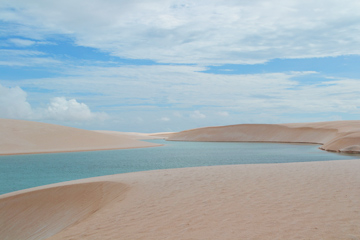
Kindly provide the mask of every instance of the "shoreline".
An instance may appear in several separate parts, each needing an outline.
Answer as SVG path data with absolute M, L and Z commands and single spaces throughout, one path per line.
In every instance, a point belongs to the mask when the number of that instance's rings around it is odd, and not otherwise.
M 111 150 L 139 148 L 160 146 L 162 145 L 143 141 L 140 139 L 158 139 L 162 137 L 150 136 L 146 134 L 132 134 L 120 132 L 106 131 L 93 131 L 74 128 L 51 124 L 11 119 L 0 119 L 0 155 L 13 155 L 36 154 L 74 152 Z
M 118 174 L 51 184 L 0 195 L 0 239 L 9 240 L 15 239 L 54 240 L 79 239 L 88 240 L 100 239 L 104 240 L 121 239 L 131 240 L 138 239 L 154 240 L 165 239 L 179 240 L 188 239 L 217 239 L 228 240 L 239 239 L 274 240 L 302 239 L 317 240 L 360 239 L 360 173 L 360 159 L 349 160 L 258 164 L 226 165 L 156 170 Z M 195 141 L 230 142 L 255 142 L 297 144 L 322 144 L 323 149 L 329 151 L 337 148 L 357 151 L 360 135 L 360 121 L 271 125 L 238 125 L 197 129 L 176 133 L 159 134 L 173 140 Z M 47 124 L 15 120 L 0 120 L 0 130 L 4 133 L 0 141 L 2 152 L 20 151 L 16 155 L 30 151 L 34 154 L 47 150 L 60 152 L 120 149 L 144 147 L 151 147 L 157 145 L 139 141 L 141 134 L 112 132 L 96 132 Z
M 142 134 L 142 133 L 107 131 L 96 130 L 92 131 L 73 128 L 50 124 L 19 120 L 7 119 L 0 119 L 0 130 L 3 134 L 4 138 L 0 138 L 0 155 L 40 154 L 49 153 L 75 152 L 108 150 L 127 149 L 157 146 L 162 146 L 159 144 L 154 144 L 145 142 L 140 140 L 153 139 L 165 139 L 168 141 L 192 141 L 215 142 L 246 142 L 293 143 L 320 144 L 319 149 L 331 152 L 336 152 L 348 154 L 360 154 L 360 120 L 307 123 L 271 124 L 244 124 L 212 127 L 208 127 L 186 130 L 181 132 Z
M 360 216 L 358 210 L 360 203 L 360 177 L 358 173 L 360 166 L 360 159 L 335 161 L 230 165 L 157 170 L 104 176 L 47 185 L 6 194 L 0 196 L 0 218 L 11 226 L 12 232 L 0 232 L 0 238 L 6 239 L 6 233 L 12 239 L 23 239 L 23 233 L 33 234 L 33 239 L 105 239 L 137 239 L 267 239 L 355 239 L 360 236 Z M 66 226 L 67 217 L 62 214 L 72 208 L 71 218 L 77 222 Z M 64 196 L 60 203 L 54 202 L 50 196 Z M 82 204 L 73 206 L 78 200 Z M 60 230 L 57 226 L 64 226 Z M 52 219 L 54 213 L 57 217 Z
M 304 123 L 276 124 L 243 124 L 200 128 L 187 130 L 170 135 L 168 141 L 192 141 L 215 142 L 263 142 L 286 143 L 312 143 L 321 144 L 320 149 L 326 151 L 343 153 L 356 154 L 360 153 L 360 121 L 356 120 L 350 121 L 338 121 L 326 122 Z
M 136 148 L 145 148 L 160 147 L 165 145 L 163 144 L 155 144 L 157 145 L 147 146 L 141 146 L 137 147 L 137 146 L 132 147 L 120 148 L 115 148 L 103 149 L 105 148 L 97 149 L 90 149 L 72 150 L 57 150 L 51 151 L 45 152 L 47 151 L 39 152 L 30 152 L 12 153 L 0 153 L 0 156 L 22 155 L 26 155 L 43 154 L 62 153 L 84 152 L 102 151 L 115 150 L 138 149 Z

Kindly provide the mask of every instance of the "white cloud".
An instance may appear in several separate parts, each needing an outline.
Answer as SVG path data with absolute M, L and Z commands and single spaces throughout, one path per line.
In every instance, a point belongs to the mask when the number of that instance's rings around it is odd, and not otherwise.
M 7 49 L 0 49 L 0 54 L 3 56 L 9 57 L 20 56 L 35 56 L 44 55 L 45 53 L 39 51 L 29 50 L 25 50 Z
M 57 60 L 46 56 L 46 54 L 42 52 L 38 51 L 28 50 L 6 49 L 0 49 L 0 65 L 9 66 L 35 66 L 33 65 L 42 66 L 46 66 L 51 65 L 58 64 L 61 62 Z
M 91 112 L 89 108 L 86 104 L 77 102 L 75 99 L 68 100 L 64 97 L 54 97 L 50 102 L 47 109 L 44 111 L 45 117 L 51 119 L 59 121 L 72 121 L 79 122 L 93 120 L 104 120 L 109 117 L 104 113 L 95 113 Z
M 0 84 L 0 117 L 3 118 L 13 118 L 28 119 L 32 118 L 33 112 L 30 104 L 26 101 L 27 96 L 26 92 L 22 90 L 22 89 L 18 87 L 10 88 L 5 87 Z
M 81 67 L 70 72 L 69 77 L 60 77 L 49 79 L 17 80 L 16 84 L 28 89 L 37 88 L 37 92 L 29 95 L 29 102 L 46 103 L 51 99 L 54 93 L 58 96 L 71 96 L 77 100 L 74 105 L 84 110 L 84 116 L 94 116 L 87 114 L 86 108 L 81 108 L 81 103 L 85 103 L 92 108 L 96 108 L 111 115 L 111 122 L 115 119 L 121 119 L 121 123 L 113 124 L 112 127 L 121 131 L 165 131 L 159 121 L 161 117 L 169 117 L 177 130 L 181 130 L 194 127 L 240 123 L 244 122 L 271 122 L 300 121 L 311 120 L 309 116 L 316 120 L 329 120 L 330 116 L 339 115 L 345 119 L 360 116 L 360 96 L 359 79 L 345 79 L 325 78 L 322 74 L 314 72 L 299 72 L 277 73 L 234 75 L 224 75 L 203 73 L 204 68 L 196 66 L 184 66 L 155 65 L 151 66 L 92 67 Z M 60 106 L 66 106 L 71 105 L 68 98 L 65 103 L 56 107 L 51 116 L 55 119 L 55 112 L 59 112 L 56 119 L 60 119 L 65 110 L 61 110 Z M 304 83 L 300 81 L 301 77 L 308 77 L 316 81 Z M 3 81 L 8 86 L 13 86 L 14 81 Z M 231 114 L 225 118 L 226 112 Z M 50 119 L 49 115 L 42 114 Z
M 89 107 L 117 115 L 122 123 L 145 126 L 149 121 L 148 117 L 158 124 L 162 116 L 170 116 L 172 123 L 176 121 L 180 125 L 187 121 L 213 124 L 211 119 L 227 122 L 240 119 L 261 118 L 276 121 L 280 115 L 305 113 L 310 115 L 323 114 L 336 115 L 359 113 L 360 105 L 359 79 L 330 78 L 315 72 L 293 72 L 237 75 L 233 74 L 205 74 L 206 65 L 220 65 L 224 63 L 260 63 L 273 59 L 336 56 L 348 54 L 360 54 L 360 14 L 360 2 L 349 0 L 340 1 L 330 0 L 309 1 L 305 0 L 265 0 L 243 1 L 200 0 L 196 1 L 180 0 L 127 1 L 123 0 L 64 1 L 22 0 L 1 0 L 0 5 L 0 33 L 4 40 L 0 45 L 8 49 L 0 49 L 0 66 L 57 66 L 48 71 L 63 74 L 52 78 L 5 81 L 12 89 L 2 87 L 0 114 L 18 118 L 49 119 L 67 121 L 95 120 L 105 118 L 104 114 L 91 111 Z M 25 48 L 37 44 L 47 44 L 58 37 L 59 43 L 64 39 L 73 39 L 72 45 L 92 47 L 115 56 L 139 59 L 151 59 L 159 62 L 174 63 L 197 63 L 197 65 L 169 65 L 104 67 L 86 66 L 90 61 L 92 65 L 101 65 L 91 60 L 85 63 L 67 62 L 62 64 L 45 52 L 29 50 Z M 300 77 L 309 75 L 312 82 L 301 83 Z M 26 99 L 26 93 L 14 84 L 29 90 L 28 103 Z M 48 106 L 33 110 L 29 101 L 37 106 Z M 52 98 L 55 96 L 66 96 L 71 98 Z M 8 47 L 25 47 L 17 50 Z M 202 113 L 198 111 L 190 112 L 195 109 L 201 109 Z M 31 88 L 38 92 L 31 94 Z M 57 55 L 65 61 L 66 57 Z
M 360 2 L 351 0 L 338 1 L 332 0 L 306 1 L 302 0 L 272 0 L 241 1 L 233 0 L 226 1 L 218 0 L 207 1 L 169 0 L 146 1 L 142 0 L 126 1 L 108 0 L 110 1 L 95 0 L 90 2 L 85 0 L 73 1 L 68 0 L 47 2 L 39 0 L 28 1 L 20 0 L 3 0 L 0 4 L 0 20 L 13 23 L 19 23 L 18 27 L 27 30 L 17 32 L 28 37 L 36 35 L 39 39 L 53 33 L 70 35 L 78 45 L 97 48 L 117 56 L 139 59 L 152 59 L 160 62 L 214 64 L 229 63 L 258 63 L 277 58 L 299 58 L 333 56 L 352 54 L 360 54 L 360 35 L 357 34 L 360 27 Z
M 248 114 L 263 112 L 274 115 L 286 113 L 297 113 L 358 112 L 360 101 L 358 97 L 360 93 L 359 80 L 355 79 L 327 79 L 317 72 L 295 72 L 234 75 L 225 75 L 202 73 L 205 68 L 193 66 L 171 66 L 154 65 L 148 66 L 96 67 L 83 67 L 71 72 L 71 77 L 60 77 L 52 79 L 42 79 L 18 81 L 22 86 L 31 88 L 34 84 L 39 87 L 51 92 L 53 91 L 70 94 L 75 97 L 80 90 L 91 95 L 82 97 L 87 104 L 102 106 L 102 111 L 117 114 L 126 110 L 128 115 L 135 111 L 138 115 L 147 111 L 157 111 L 161 109 L 165 112 L 164 104 L 171 106 L 172 113 L 164 112 L 158 114 L 165 116 L 171 114 L 176 118 L 180 118 L 196 105 L 201 105 L 207 116 L 218 115 L 220 111 L 225 116 L 225 112 Z M 297 78 L 307 76 L 317 80 L 312 83 L 302 84 Z
M 56 97 L 51 100 L 47 108 L 43 108 L 33 109 L 27 99 L 27 93 L 17 86 L 12 88 L 5 87 L 0 84 L 0 117 L 5 118 L 9 118 L 33 120 L 41 120 L 46 119 L 65 122 L 81 122 L 101 120 L 102 121 L 108 119 L 109 117 L 106 113 L 96 112 L 92 112 L 88 106 L 84 103 L 80 103 L 75 99 L 66 100 L 66 97 Z
M 197 119 L 201 119 L 206 118 L 206 115 L 197 110 L 193 112 L 190 116 L 193 118 Z
M 14 38 L 10 38 L 12 39 L 7 40 L 11 43 L 17 46 L 22 47 L 26 47 L 36 44 L 36 42 L 31 40 L 24 39 Z
M 56 45 L 55 43 L 46 41 L 42 41 L 26 39 L 16 38 L 11 38 L 6 41 L 8 42 L 7 46 L 15 45 L 17 47 L 28 47 L 34 45 Z

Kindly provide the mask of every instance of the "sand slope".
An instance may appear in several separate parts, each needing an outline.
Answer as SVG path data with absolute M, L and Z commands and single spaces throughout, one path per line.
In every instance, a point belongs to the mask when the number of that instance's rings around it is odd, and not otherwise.
M 229 240 L 240 239 L 267 240 L 282 239 L 333 240 L 360 239 L 360 175 L 360 160 L 278 164 L 223 166 L 151 171 L 116 175 L 71 182 L 66 184 L 37 188 L 37 191 L 26 190 L 16 193 L 1 195 L 0 200 L 1 226 L 6 223 L 11 227 L 0 230 L 0 239 L 39 239 L 54 234 L 50 240 L 69 239 L 109 240 L 120 239 L 132 240 L 141 239 L 153 240 L 166 239 L 176 240 L 199 239 Z M 55 189 L 61 198 L 61 205 L 53 196 Z M 79 221 L 64 225 L 66 218 Z M 95 202 L 101 199 L 105 204 Z M 52 213 L 62 217 L 52 217 Z M 76 204 L 72 201 L 81 201 Z
M 179 141 L 220 141 L 273 142 L 311 143 L 315 143 L 322 144 L 321 149 L 332 151 L 354 153 L 360 153 L 360 121 L 335 121 L 333 122 L 303 123 L 281 124 L 245 124 L 216 127 L 210 127 L 195 129 L 184 131 L 170 135 L 168 140 Z
M 160 146 L 157 144 L 140 141 L 128 136 L 125 134 L 108 134 L 57 125 L 35 122 L 19 120 L 5 119 L 0 119 L 0 155 L 7 154 L 43 153 L 54 152 L 85 151 L 95 150 L 116 149 Z
M 0 239 L 4 240 L 27 239 L 37 240 L 44 239 L 53 235 L 67 227 L 75 224 L 93 214 L 113 200 L 123 197 L 127 189 L 126 185 L 112 182 L 89 182 L 81 183 L 81 181 L 75 184 L 67 185 L 60 184 L 54 185 L 49 189 L 37 188 L 30 191 L 21 191 L 15 194 L 8 194 L 6 198 L 0 198 Z

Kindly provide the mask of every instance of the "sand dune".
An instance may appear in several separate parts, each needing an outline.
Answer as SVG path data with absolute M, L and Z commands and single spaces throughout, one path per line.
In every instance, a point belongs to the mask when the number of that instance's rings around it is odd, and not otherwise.
M 31 239 L 35 240 L 44 239 L 53 235 L 69 226 L 76 224 L 85 219 L 108 204 L 115 199 L 121 199 L 127 190 L 127 186 L 121 183 L 107 182 L 93 182 L 79 181 L 69 185 L 58 184 L 54 185 L 50 188 L 37 188 L 30 191 L 21 191 L 15 194 L 6 194 L 4 199 L 0 197 L 0 239 L 5 240 L 12 240 Z
M 103 133 L 118 136 L 127 136 L 130 138 L 138 140 L 155 139 L 166 139 L 174 132 L 169 132 L 151 133 L 146 133 L 128 132 L 109 131 L 99 130 L 94 131 L 96 132 Z
M 226 126 L 201 128 L 184 131 L 170 135 L 168 140 L 177 141 L 220 141 L 273 142 L 307 143 L 314 143 L 323 144 L 320 148 L 324 150 L 331 151 L 353 153 L 360 153 L 360 121 L 334 121 L 332 122 L 304 123 L 280 124 L 245 124 Z
M 131 173 L 80 180 L 39 187 L 6 194 L 0 196 L 0 239 L 48 239 L 52 240 L 69 239 L 109 240 L 118 239 L 132 240 L 141 239 L 153 240 L 166 239 L 176 240 L 193 239 L 219 239 L 223 240 L 244 239 L 265 240 L 269 239 L 351 240 L 360 239 L 360 173 L 360 160 L 299 163 L 221 166 L 165 170 Z M 320 143 L 325 150 L 359 152 L 360 121 L 339 121 L 335 122 L 270 125 L 264 124 L 240 125 L 195 129 L 164 136 L 172 140 L 199 141 L 260 141 Z M 17 153 L 85 150 L 153 146 L 136 140 L 142 136 L 134 134 L 130 136 L 112 132 L 95 132 L 47 124 L 12 120 L 0 120 L 0 129 L 3 134 L 0 139 L 0 153 Z
M 360 160 L 279 164 L 222 166 L 151 171 L 108 176 L 42 187 L 0 196 L 0 212 L 1 226 L 10 226 L 0 230 L 0 239 L 43 239 L 51 235 L 50 240 L 69 239 L 109 240 L 120 239 L 132 240 L 141 239 L 153 240 L 166 239 L 176 240 L 193 239 L 219 239 L 223 240 L 246 239 L 260 240 L 265 239 L 296 239 L 319 240 L 360 239 L 360 175 Z
M 54 152 L 87 151 L 97 150 L 116 149 L 133 148 L 159 146 L 160 145 L 156 144 L 140 141 L 125 134 L 106 134 L 98 132 L 50 124 L 20 120 L 4 119 L 0 119 L 0 155 L 9 154 L 45 153 Z

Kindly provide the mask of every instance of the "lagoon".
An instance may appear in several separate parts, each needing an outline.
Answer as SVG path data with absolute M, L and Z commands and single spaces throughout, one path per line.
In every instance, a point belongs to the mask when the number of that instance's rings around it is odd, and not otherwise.
M 160 140 L 147 140 L 156 143 L 165 144 L 161 147 L 102 151 L 41 154 L 0 156 L 0 194 L 43 185 L 66 181 L 99 176 L 123 173 L 161 169 L 193 167 L 202 166 L 245 164 L 276 163 L 301 162 L 358 159 L 360 155 L 349 155 L 326 152 L 318 149 L 319 145 L 305 144 L 261 143 L 227 142 L 175 142 Z

